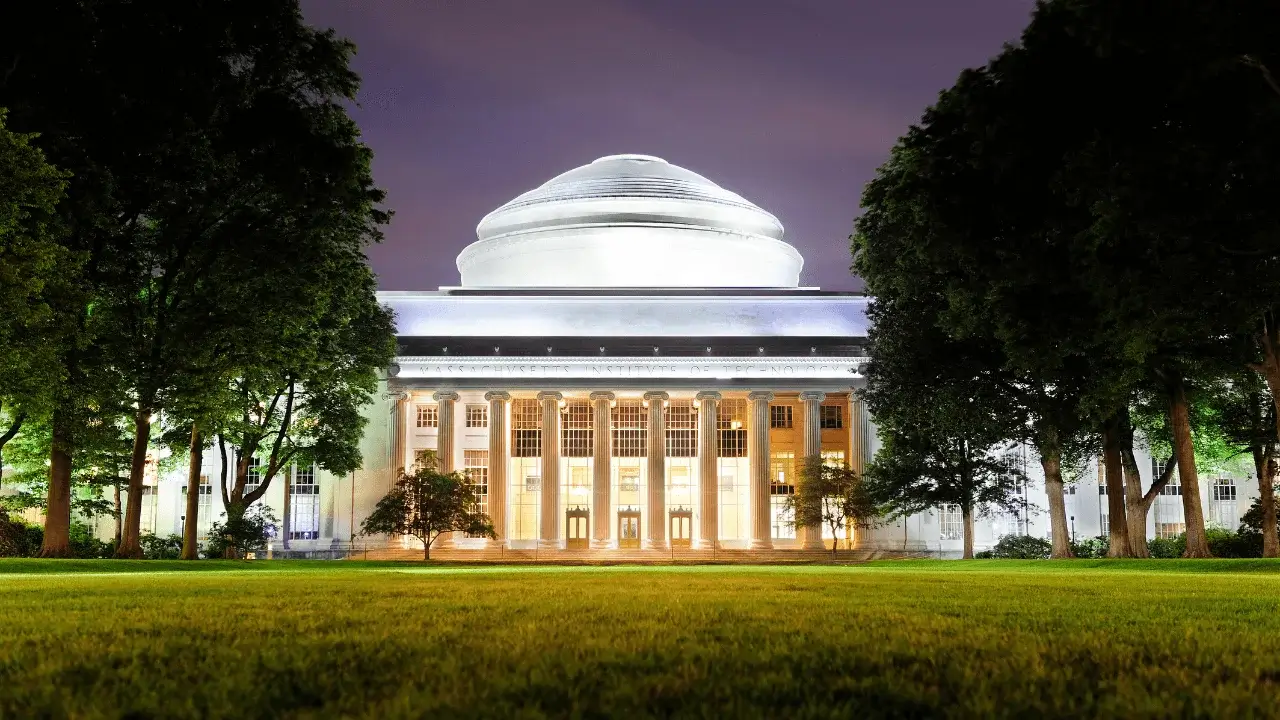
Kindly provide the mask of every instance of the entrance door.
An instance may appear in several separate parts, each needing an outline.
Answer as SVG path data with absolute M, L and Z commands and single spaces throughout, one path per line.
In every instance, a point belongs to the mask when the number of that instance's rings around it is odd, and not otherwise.
M 672 548 L 687 548 L 691 547 L 692 512 L 687 510 L 674 510 L 670 512 L 669 525 L 669 535 Z
M 640 512 L 633 511 L 619 511 L 618 518 L 618 548 L 640 548 Z
M 582 508 L 574 508 L 566 511 L 566 548 L 570 550 L 586 550 L 589 546 L 589 510 Z

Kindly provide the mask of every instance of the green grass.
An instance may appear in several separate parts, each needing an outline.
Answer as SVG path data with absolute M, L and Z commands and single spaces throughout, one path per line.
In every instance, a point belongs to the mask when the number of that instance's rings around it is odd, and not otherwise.
M 63 716 L 243 717 L 310 716 L 416 717 L 580 715 L 793 716 L 1280 716 L 1280 563 L 1265 561 L 891 562 L 849 567 L 468 567 L 387 563 L 60 562 L 0 560 L 0 717 Z

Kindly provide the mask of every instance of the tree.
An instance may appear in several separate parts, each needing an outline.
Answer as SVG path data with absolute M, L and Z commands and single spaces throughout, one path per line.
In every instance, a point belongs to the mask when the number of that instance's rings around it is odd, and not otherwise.
M 59 276 L 72 269 L 73 260 L 55 240 L 54 208 L 65 192 L 66 175 L 48 163 L 30 134 L 13 133 L 6 125 L 6 112 L 0 107 L 0 379 L 0 468 L 0 485 L 3 481 L 3 449 L 15 437 L 29 416 L 47 413 L 52 387 L 61 380 L 57 358 L 60 338 L 46 294 L 57 286 Z
M 825 529 L 830 531 L 833 538 L 832 553 L 834 557 L 838 548 L 840 534 L 851 524 L 861 527 L 869 525 L 880 513 L 866 490 L 861 475 L 847 464 L 835 465 L 824 463 L 820 458 L 812 457 L 806 460 L 801 470 L 796 492 L 786 497 L 786 510 L 792 516 L 795 527 Z
M 361 535 L 412 535 L 424 544 L 424 560 L 430 560 L 430 549 L 435 540 L 443 533 L 460 532 L 496 539 L 497 535 L 488 515 L 477 510 L 478 499 L 474 485 L 468 477 L 461 473 L 445 473 L 440 471 L 436 462 L 430 460 L 418 464 L 410 475 L 404 472 L 388 494 L 382 498 L 362 524 Z
M 347 66 L 353 47 L 330 32 L 306 27 L 296 0 L 203 0 L 191 3 L 54 1 L 39 4 L 22 23 L 0 23 L 1 104 L 10 105 L 15 127 L 42 131 L 38 143 L 54 163 L 75 173 L 59 215 L 67 228 L 62 244 L 84 261 L 73 286 L 78 292 L 54 309 L 76 333 L 58 363 L 67 379 L 55 404 L 47 555 L 66 551 L 60 508 L 67 493 L 67 470 L 78 447 L 76 431 L 106 399 L 129 397 L 135 437 L 121 556 L 137 556 L 142 471 L 146 464 L 152 418 L 194 388 L 204 388 L 209 371 L 219 378 L 225 344 L 254 336 L 255 296 L 241 291 L 239 282 L 289 278 L 295 248 L 309 242 L 363 245 L 378 238 L 376 227 L 389 216 L 373 207 L 383 198 L 369 177 L 369 154 L 344 106 L 354 98 L 358 79 Z
M 1280 445 L 1275 434 L 1275 406 L 1265 383 L 1255 372 L 1241 372 L 1216 386 L 1207 403 L 1211 411 L 1212 419 L 1206 423 L 1234 453 L 1247 454 L 1250 458 L 1259 487 L 1256 524 L 1263 537 L 1262 557 L 1280 557 L 1280 545 L 1277 541 L 1277 516 L 1274 489 L 1280 455 Z

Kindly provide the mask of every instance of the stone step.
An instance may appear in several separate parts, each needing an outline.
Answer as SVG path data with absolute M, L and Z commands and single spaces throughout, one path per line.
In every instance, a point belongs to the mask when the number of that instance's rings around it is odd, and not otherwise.
M 779 549 L 771 550 L 720 549 L 714 551 L 685 549 L 669 550 L 627 549 L 566 550 L 489 548 L 475 549 L 444 547 L 432 550 L 431 561 L 450 562 L 580 564 L 635 563 L 645 564 L 684 563 L 723 563 L 727 564 L 864 562 L 879 558 L 924 556 L 917 553 L 886 552 L 879 550 L 839 550 L 834 557 L 830 551 Z M 422 561 L 422 550 L 384 547 L 353 551 L 351 557 L 355 559 L 413 561 Z

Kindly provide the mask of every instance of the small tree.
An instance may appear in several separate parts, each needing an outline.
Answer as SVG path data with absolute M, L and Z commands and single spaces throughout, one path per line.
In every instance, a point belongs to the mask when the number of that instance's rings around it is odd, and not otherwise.
M 861 475 L 847 464 L 835 465 L 823 462 L 820 458 L 812 457 L 802 467 L 796 493 L 786 497 L 786 508 L 792 516 L 794 525 L 799 528 L 813 527 L 830 530 L 833 537 L 832 554 L 836 554 L 840 532 L 850 523 L 866 525 L 878 516 L 878 509 L 866 491 Z
M 498 536 L 488 515 L 477 510 L 478 497 L 471 479 L 460 473 L 445 473 L 440 471 L 437 463 L 429 460 L 416 465 L 412 474 L 403 473 L 391 491 L 379 501 L 373 511 L 362 524 L 361 535 L 389 534 L 394 535 L 412 535 L 424 543 L 424 560 L 429 560 L 431 546 L 442 533 L 458 531 L 494 539 Z

